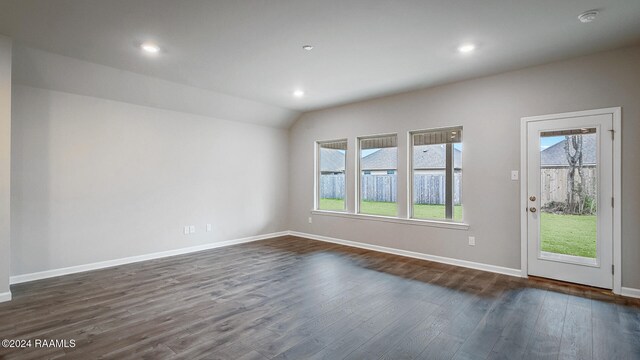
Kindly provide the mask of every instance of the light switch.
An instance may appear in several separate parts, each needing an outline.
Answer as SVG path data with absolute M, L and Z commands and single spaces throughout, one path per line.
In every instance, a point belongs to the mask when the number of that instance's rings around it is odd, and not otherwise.
M 189 228 L 188 226 L 184 226 L 184 229 L 183 230 L 185 235 L 188 235 L 189 233 Z
M 207 224 L 206 226 L 206 230 L 207 232 L 211 232 L 212 230 L 212 226 L 211 224 Z
M 189 233 L 194 233 L 196 232 L 195 227 L 196 226 L 191 225 L 193 226 L 189 226 Z
M 519 171 L 517 170 L 512 170 L 511 173 L 511 179 L 512 181 L 516 181 L 519 180 Z
M 475 246 L 475 237 L 473 236 L 469 236 L 469 245 L 471 246 Z

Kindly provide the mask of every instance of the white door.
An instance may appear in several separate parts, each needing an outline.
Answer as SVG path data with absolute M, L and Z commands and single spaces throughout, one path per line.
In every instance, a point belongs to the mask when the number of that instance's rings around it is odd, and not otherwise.
M 528 274 L 609 289 L 613 288 L 613 132 L 613 114 L 565 117 L 559 114 L 557 118 L 527 122 L 527 195 L 527 238 Z

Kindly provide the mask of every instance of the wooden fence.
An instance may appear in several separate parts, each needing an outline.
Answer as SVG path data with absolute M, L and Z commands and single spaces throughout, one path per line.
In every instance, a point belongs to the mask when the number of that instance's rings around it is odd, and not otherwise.
M 414 174 L 413 189 L 413 200 L 415 204 L 445 204 L 446 188 L 445 178 L 444 174 Z M 453 191 L 454 189 L 453 200 L 455 205 L 460 205 L 461 195 L 461 174 L 457 171 L 454 175 Z
M 397 175 L 361 175 L 361 200 L 365 201 L 388 202 L 397 202 Z
M 551 201 L 566 202 L 568 182 L 568 169 L 564 167 L 550 167 L 541 169 L 541 199 L 543 206 Z M 396 175 L 362 175 L 361 181 L 362 187 L 361 199 L 368 201 L 374 201 L 397 202 L 396 196 L 397 180 Z M 444 175 L 434 174 L 414 174 L 414 203 L 421 204 L 445 204 L 445 188 Z M 338 175 L 320 175 L 320 198 L 344 199 L 345 174 Z M 586 192 L 590 196 L 595 198 L 596 192 L 596 167 L 584 167 Z M 456 173 L 454 177 L 454 204 L 460 204 L 461 192 L 461 173 Z
M 396 202 L 397 175 L 362 175 L 361 180 L 361 199 L 367 201 L 390 202 Z M 445 204 L 445 186 L 444 175 L 436 174 L 414 174 L 414 203 L 421 204 Z M 344 173 L 339 175 L 321 175 L 320 180 L 320 194 L 321 198 L 344 199 L 345 179 Z M 461 178 L 460 173 L 456 173 L 454 177 L 454 204 L 460 204 L 460 194 Z
M 545 167 L 541 169 L 541 202 L 542 206 L 552 201 L 559 202 L 567 202 L 568 176 L 569 171 L 567 167 Z M 597 174 L 595 166 L 585 166 L 583 169 L 583 173 L 585 177 L 584 182 L 585 190 L 587 195 L 595 199 L 597 192 Z M 576 172 L 576 181 L 580 181 L 577 170 Z
M 331 175 L 324 175 L 324 174 L 320 176 L 320 198 L 337 199 L 344 199 L 345 195 L 344 192 L 346 187 L 345 184 L 345 174 Z

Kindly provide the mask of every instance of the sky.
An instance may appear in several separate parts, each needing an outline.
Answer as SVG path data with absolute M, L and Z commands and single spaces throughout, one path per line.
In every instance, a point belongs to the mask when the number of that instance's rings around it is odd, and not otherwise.
M 541 137 L 540 141 L 540 145 L 541 151 L 555 144 L 564 140 L 564 136 L 554 136 L 552 137 Z M 381 149 L 367 149 L 361 151 L 361 157 L 365 157 Z M 462 150 L 462 143 L 455 143 L 453 147 L 459 150 Z M 340 151 L 343 152 L 345 151 Z
M 564 136 L 552 136 L 550 137 L 541 137 L 540 141 L 540 145 L 541 151 L 555 144 L 564 140 Z M 367 150 L 362 150 L 361 157 L 365 157 L 381 149 L 365 149 Z M 462 150 L 462 144 L 457 142 L 454 146 L 457 150 Z
M 365 157 L 381 149 L 367 149 L 365 150 L 361 150 L 361 157 Z M 458 143 L 454 144 L 454 146 L 455 149 L 462 150 L 462 143 Z
M 549 137 L 541 137 L 540 142 L 540 146 L 541 150 L 543 150 L 555 144 L 564 140 L 564 136 L 551 136 Z

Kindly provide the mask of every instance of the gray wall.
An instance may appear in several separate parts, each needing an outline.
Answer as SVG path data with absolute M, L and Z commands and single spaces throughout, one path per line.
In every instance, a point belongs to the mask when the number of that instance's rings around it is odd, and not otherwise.
M 239 121 L 284 128 L 288 128 L 299 115 L 299 112 L 246 99 L 206 90 L 114 68 L 27 47 L 16 41 L 13 47 L 13 81 L 19 84 L 125 102 L 158 108 L 206 116 L 214 118 Z
M 640 47 L 633 47 L 516 71 L 304 114 L 290 129 L 290 186 L 289 227 L 293 230 L 430 254 L 520 269 L 520 182 L 510 180 L 510 170 L 520 168 L 520 117 L 617 106 L 623 106 L 622 212 L 623 260 L 622 286 L 640 288 L 640 211 L 636 208 L 640 201 L 640 165 L 637 156 L 640 152 L 640 80 Z M 312 224 L 306 222 L 313 205 L 313 141 L 349 138 L 349 150 L 354 151 L 356 136 L 395 132 L 399 134 L 399 176 L 406 177 L 406 131 L 455 125 L 464 125 L 463 188 L 464 218 L 471 228 L 467 231 L 314 215 Z M 347 176 L 354 176 L 355 158 L 352 153 L 347 158 Z M 476 247 L 470 247 L 466 238 L 471 235 L 476 236 Z M 347 181 L 348 194 L 354 194 L 354 181 Z M 398 187 L 398 198 L 406 197 L 405 187 Z M 347 206 L 353 211 L 353 198 Z
M 288 136 L 287 130 L 219 119 L 14 84 L 12 143 L 12 275 L 17 275 L 132 256 L 287 230 Z M 198 233 L 186 236 L 182 234 L 184 225 L 195 225 Z M 213 232 L 205 232 L 206 223 L 213 224 Z
M 12 47 L 10 39 L 0 35 L 0 294 L 9 292 L 10 258 L 10 172 L 11 148 L 11 77 Z

